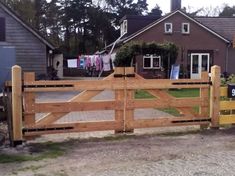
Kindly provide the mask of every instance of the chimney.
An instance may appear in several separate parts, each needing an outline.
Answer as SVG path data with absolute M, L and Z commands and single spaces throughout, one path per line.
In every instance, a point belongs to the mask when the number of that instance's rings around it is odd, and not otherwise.
M 176 10 L 180 10 L 181 8 L 181 0 L 171 0 L 171 12 L 175 11 Z

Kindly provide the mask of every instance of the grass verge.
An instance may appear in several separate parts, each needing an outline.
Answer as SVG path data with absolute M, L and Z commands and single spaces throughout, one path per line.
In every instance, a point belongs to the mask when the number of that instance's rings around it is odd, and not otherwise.
M 61 144 L 62 143 L 58 143 L 46 142 L 48 143 L 37 144 L 33 144 L 30 146 L 30 150 L 29 152 L 33 154 L 1 154 L 0 152 L 0 163 L 9 163 L 18 162 L 33 161 L 37 161 L 45 159 L 56 158 L 63 155 L 66 151 Z

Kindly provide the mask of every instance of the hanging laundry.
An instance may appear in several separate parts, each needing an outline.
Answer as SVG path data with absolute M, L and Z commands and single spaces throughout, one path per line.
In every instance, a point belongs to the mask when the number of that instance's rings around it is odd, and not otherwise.
M 103 59 L 103 70 L 106 71 L 110 71 L 111 70 L 110 61 L 111 58 L 110 55 L 104 55 L 102 59 Z
M 78 59 L 69 59 L 67 60 L 68 68 L 77 68 L 78 65 L 77 60 Z
M 80 68 L 80 56 L 78 56 L 77 63 L 77 68 Z
M 96 55 L 92 55 L 88 57 L 92 58 L 91 59 L 91 65 L 94 66 L 96 65 Z
M 86 66 L 87 68 L 91 67 L 91 58 L 89 56 L 85 59 L 86 61 Z
M 114 62 L 116 58 L 116 53 L 112 53 L 114 54 L 111 54 L 112 66 L 114 70 L 115 67 Z
M 96 56 L 96 64 L 95 62 L 96 67 L 96 71 L 98 71 L 102 70 L 102 62 L 100 57 L 98 56 Z

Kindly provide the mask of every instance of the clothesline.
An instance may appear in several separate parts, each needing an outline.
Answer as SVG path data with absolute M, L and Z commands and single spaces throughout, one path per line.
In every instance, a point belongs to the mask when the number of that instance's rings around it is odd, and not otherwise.
M 113 67 L 114 69 L 114 65 L 113 63 L 115 59 L 115 55 L 117 54 L 108 55 L 107 54 L 103 55 L 84 55 L 78 56 L 78 57 L 73 59 L 69 59 L 67 60 L 68 68 L 75 68 L 89 70 L 94 69 L 97 71 L 102 71 L 100 70 L 106 71 L 110 71 Z

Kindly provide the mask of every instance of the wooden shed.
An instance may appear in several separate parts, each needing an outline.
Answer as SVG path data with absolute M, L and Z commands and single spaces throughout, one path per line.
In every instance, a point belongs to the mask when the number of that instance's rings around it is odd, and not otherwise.
M 24 22 L 17 14 L 4 4 L 0 1 L 0 47 L 15 47 L 15 64 L 20 65 L 23 69 L 23 71 L 31 71 L 36 73 L 36 75 L 47 74 L 47 67 L 53 64 L 52 57 L 53 59 L 53 51 L 55 47 L 37 31 Z M 0 56 L 1 60 L 9 58 L 3 58 Z

